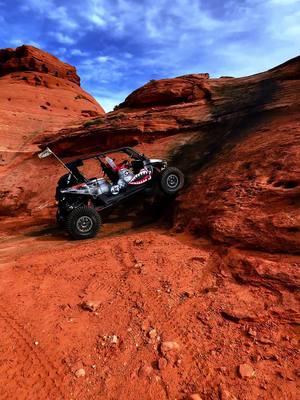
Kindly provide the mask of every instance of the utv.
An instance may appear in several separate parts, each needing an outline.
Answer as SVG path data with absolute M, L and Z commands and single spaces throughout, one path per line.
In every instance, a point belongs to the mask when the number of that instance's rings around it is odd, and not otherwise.
M 65 227 L 68 233 L 75 239 L 85 239 L 94 237 L 100 229 L 101 223 L 100 215 L 107 210 L 116 206 L 128 199 L 142 193 L 146 195 L 153 194 L 158 190 L 167 196 L 174 196 L 184 186 L 184 174 L 177 168 L 168 166 L 166 160 L 151 159 L 129 147 L 123 147 L 118 149 L 100 153 L 89 157 L 79 159 L 65 164 L 48 148 L 39 154 L 40 159 L 52 154 L 61 162 L 68 172 L 59 179 L 56 190 L 57 212 L 57 221 L 60 226 Z M 99 165 L 102 177 L 86 178 L 79 169 L 88 161 L 95 159 Z

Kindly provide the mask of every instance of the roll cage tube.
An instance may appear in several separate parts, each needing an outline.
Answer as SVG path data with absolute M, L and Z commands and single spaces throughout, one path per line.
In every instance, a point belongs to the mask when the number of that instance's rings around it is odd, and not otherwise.
M 124 148 L 120 148 L 111 150 L 105 152 L 101 152 L 94 155 L 83 158 L 78 159 L 75 161 L 84 161 L 89 159 L 93 159 L 104 158 L 106 155 L 116 153 L 124 153 L 128 155 L 132 158 L 140 160 L 148 160 L 148 158 L 143 154 L 139 153 L 133 149 L 129 147 L 122 147 Z
M 106 155 L 111 154 L 118 153 L 122 153 L 126 154 L 130 157 L 135 160 L 145 161 L 149 161 L 149 157 L 148 159 L 144 154 L 139 153 L 130 147 L 121 147 L 123 148 L 119 148 L 103 152 L 90 156 L 78 159 L 77 159 L 66 164 L 66 165 L 72 172 L 72 168 L 75 168 L 79 166 L 82 166 L 84 161 L 92 159 L 96 159 L 100 164 L 102 168 L 104 164 L 101 158 L 105 158 Z

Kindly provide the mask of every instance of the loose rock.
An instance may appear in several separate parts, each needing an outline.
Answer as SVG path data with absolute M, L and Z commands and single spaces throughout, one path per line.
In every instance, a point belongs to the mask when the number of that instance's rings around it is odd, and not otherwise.
M 248 335 L 252 337 L 256 337 L 257 335 L 257 333 L 254 329 L 250 328 L 249 327 L 248 334 Z
M 138 372 L 138 376 L 141 377 L 147 377 L 151 376 L 153 372 L 153 368 L 152 367 L 148 365 L 145 365 L 141 367 Z
M 161 357 L 163 358 L 159 358 L 158 362 L 158 366 L 159 370 L 164 370 L 167 366 L 168 362 L 165 358 Z
M 166 354 L 173 351 L 176 352 L 178 352 L 180 350 L 180 346 L 177 342 L 173 341 L 166 341 L 162 343 L 160 349 L 162 353 L 162 354 Z
M 139 245 L 143 244 L 143 240 L 141 239 L 135 239 L 134 242 L 134 244 Z
M 75 375 L 77 378 L 82 377 L 84 377 L 86 374 L 85 370 L 82 368 L 79 369 L 75 371 Z
M 116 335 L 112 335 L 111 339 L 111 343 L 116 344 L 118 344 L 119 340 L 117 336 Z
M 151 329 L 148 333 L 149 338 L 153 340 L 154 340 L 156 339 L 158 335 L 156 329 L 152 328 L 154 329 Z
M 88 311 L 93 312 L 97 311 L 101 303 L 100 301 L 96 300 L 87 300 L 81 303 L 81 308 Z
M 191 400 L 202 400 L 202 396 L 201 398 L 200 394 L 196 393 L 189 395 L 188 399 Z
M 251 378 L 255 376 L 255 371 L 251 365 L 244 363 L 246 364 L 243 364 L 239 365 L 238 370 L 240 377 L 244 379 Z

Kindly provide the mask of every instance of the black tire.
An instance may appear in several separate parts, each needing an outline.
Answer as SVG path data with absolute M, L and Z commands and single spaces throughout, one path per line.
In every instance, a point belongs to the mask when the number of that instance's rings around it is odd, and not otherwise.
M 82 239 L 86 239 L 95 237 L 99 230 L 101 225 L 101 220 L 100 216 L 97 211 L 93 208 L 82 206 L 84 207 L 79 207 L 70 212 L 67 218 L 66 223 L 66 227 L 67 231 L 73 239 L 79 240 Z
M 176 194 L 179 190 L 183 188 L 184 184 L 184 176 L 183 174 L 178 168 L 174 167 L 167 167 L 163 172 L 161 176 L 161 183 L 160 181 L 162 191 L 166 194 L 168 195 L 172 195 Z

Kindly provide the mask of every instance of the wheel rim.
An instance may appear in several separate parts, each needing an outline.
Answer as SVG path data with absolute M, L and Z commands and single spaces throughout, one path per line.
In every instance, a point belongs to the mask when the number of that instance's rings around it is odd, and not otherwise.
M 169 188 L 173 189 L 177 188 L 177 187 L 179 184 L 179 180 L 178 176 L 174 174 L 170 174 L 167 178 L 167 184 Z
M 93 225 L 93 220 L 88 216 L 82 216 L 77 220 L 76 224 L 76 228 L 77 228 L 79 232 L 83 233 L 87 233 L 88 232 L 92 229 Z

